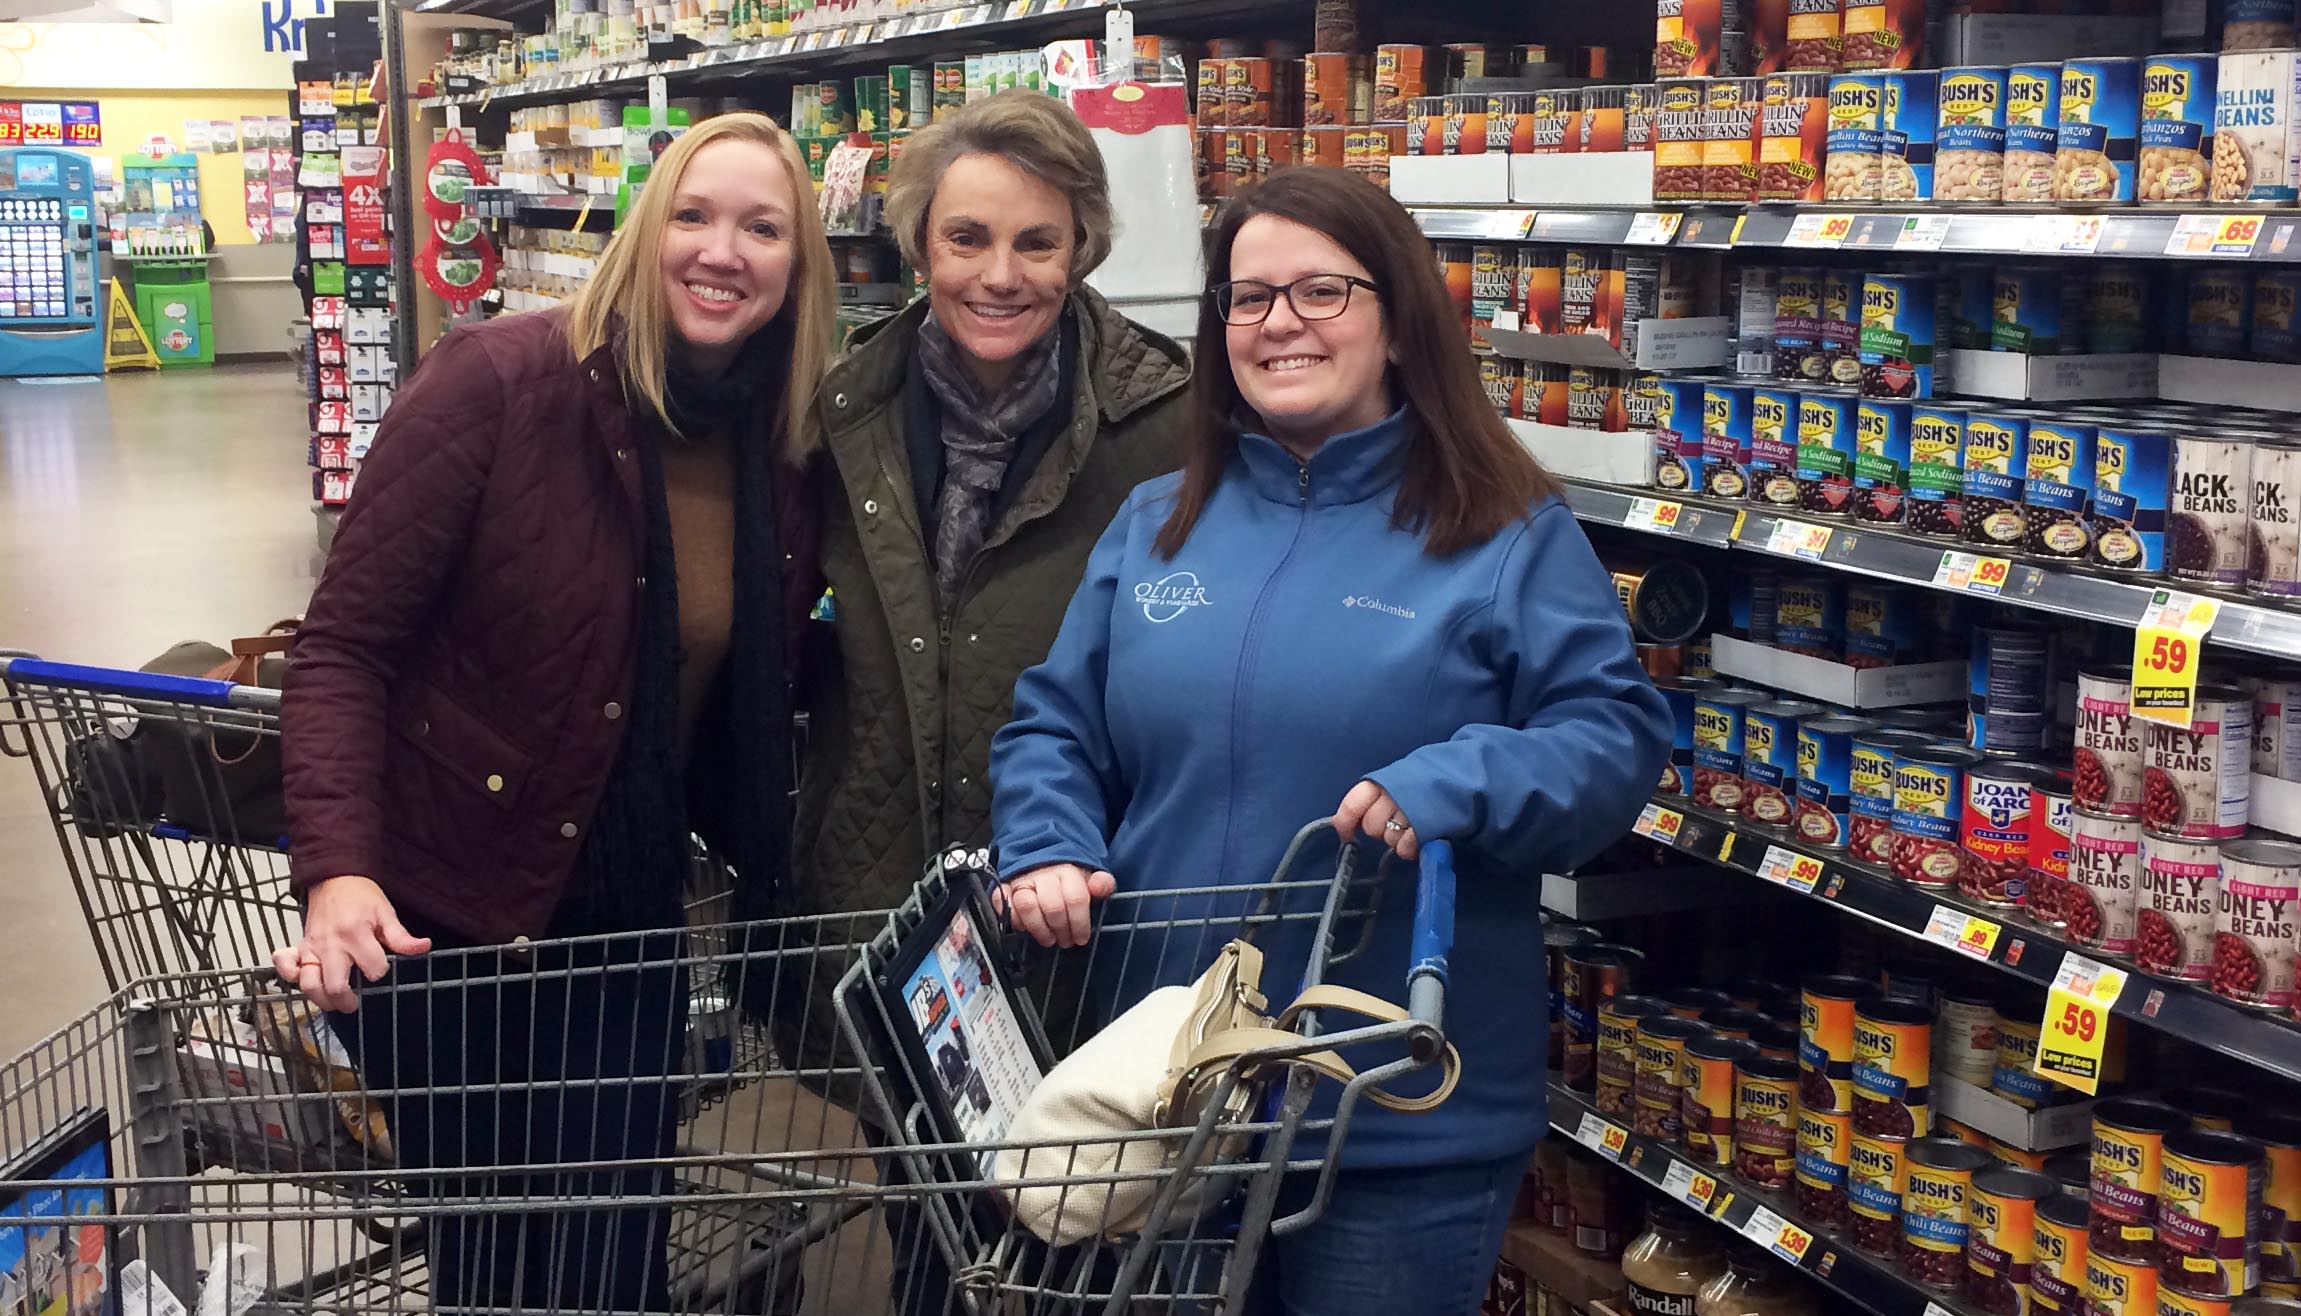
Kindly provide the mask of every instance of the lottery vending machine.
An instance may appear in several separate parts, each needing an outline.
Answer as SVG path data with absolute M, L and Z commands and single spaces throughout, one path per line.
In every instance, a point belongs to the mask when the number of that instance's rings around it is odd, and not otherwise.
M 103 343 L 98 318 L 102 306 L 97 281 L 91 163 L 86 156 L 57 148 L 0 149 L 0 377 L 102 373 Z

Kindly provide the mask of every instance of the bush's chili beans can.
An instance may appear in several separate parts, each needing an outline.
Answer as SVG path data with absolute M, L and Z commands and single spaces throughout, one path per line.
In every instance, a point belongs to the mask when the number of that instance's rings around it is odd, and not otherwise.
M 1995 1138 L 1989 1138 L 1986 1147 L 1998 1162 L 2005 1166 L 2042 1172 L 2049 1158 L 2046 1152 L 2025 1150 Z
M 2089 1250 L 2085 1265 L 2086 1316 L 2154 1316 L 2156 1309 L 2158 1275 L 2153 1263 L 2110 1256 L 2095 1250 Z
M 2096 433 L 2092 563 L 2121 572 L 2155 573 L 2165 566 L 2165 535 L 2171 497 L 2172 437 L 2162 430 L 2102 426 Z
M 2025 994 L 2001 1001 L 1997 1011 L 1997 1055 L 1989 1085 L 1991 1091 L 2027 1109 L 2037 1109 L 2056 1099 L 2061 1089 L 2035 1073 L 2033 1067 L 2039 1050 L 2043 1000 Z
M 2252 437 L 2224 430 L 2211 432 L 2183 431 L 2175 435 L 2173 497 L 2167 524 L 2166 565 L 2173 576 L 2235 589 L 2245 584 L 2249 559 L 2253 491 L 2251 467 L 2255 444 Z
M 2223 844 L 2221 881 L 2214 922 L 2212 992 L 2239 1004 L 2266 1010 L 2285 1010 L 2294 1005 L 2297 939 L 2301 939 L 2301 846 L 2264 837 L 2248 837 Z
M 1681 1089 L 1681 1119 L 1687 1153 L 1704 1167 L 1732 1168 L 1737 1065 L 1758 1055 L 1756 1046 L 1748 1041 L 1706 1032 L 1684 1043 Z
M 1957 746 L 1911 748 L 1896 754 L 1895 765 L 1891 871 L 1899 878 L 1923 885 L 1947 887 L 1956 884 L 1963 866 L 1958 840 L 1966 770 L 1982 761 L 1980 754 Z
M 1543 927 L 1549 1010 L 1548 1062 L 1551 1068 L 1562 1067 L 1567 1048 L 1565 955 L 1571 950 L 1596 944 L 1603 938 L 1595 928 L 1566 922 L 1546 920 Z
M 2147 832 L 2143 839 L 2141 886 L 2133 961 L 2142 970 L 2185 981 L 2208 982 L 2212 975 L 2221 868 L 2220 843 Z
M 2201 684 L 2196 689 L 2191 720 L 2187 727 L 2144 721 L 2143 819 L 2155 830 L 2204 839 L 2231 839 L 2244 833 L 2249 812 L 2252 698 L 2234 685 Z
M 2262 1203 L 2265 1181 L 2265 1153 L 2253 1140 L 2234 1133 L 2193 1129 L 2168 1135 L 2164 1143 L 2157 1226 L 2161 1288 L 2202 1296 L 2235 1296 L 2251 1290 L 2259 1282 Z
M 1798 1064 L 1792 1059 L 1762 1054 L 1738 1063 L 1734 1104 L 1734 1170 L 1760 1187 L 1777 1189 L 1787 1187 L 1794 1172 L 1797 1147 L 1797 1112 Z
M 1810 979 L 1802 986 L 1799 1054 L 1801 1110 L 1851 1113 L 1856 1013 L 1858 1005 L 1879 995 L 1879 989 L 1869 980 L 1845 976 L 1826 976 Z
M 2111 956 L 2128 956 L 2133 949 L 2140 883 L 2142 826 L 2138 821 L 2078 809 L 2073 823 L 2069 880 L 2059 892 L 2058 914 L 2068 936 L 2079 944 Z
M 1858 734 L 1853 740 L 1849 770 L 1849 849 L 1854 860 L 1881 868 L 1891 867 L 1893 837 L 1891 821 L 1894 804 L 1894 760 L 1898 753 L 1933 744 L 1932 738 L 1913 730 L 1877 729 Z
M 2266 438 L 2257 443 L 2253 454 L 2252 533 L 2246 586 L 2251 592 L 2277 598 L 2301 597 L 2301 443 L 2290 439 Z
M 2223 1132 L 2234 1132 L 2239 1117 L 2250 1112 L 2254 1103 L 2243 1094 L 2228 1089 L 2206 1086 L 2168 1088 L 2160 1096 L 2161 1101 L 2188 1116 L 2193 1127 Z
M 2035 1239 L 2037 1214 L 2042 1203 L 2058 1194 L 2058 1185 L 2046 1175 L 2029 1169 L 1996 1166 L 1976 1172 L 1972 1183 L 1971 1218 L 1967 1251 L 1966 1297 L 1990 1316 L 2027 1316 L 2031 1309 L 2036 1256 Z
M 1856 1003 L 1852 1076 L 1852 1109 L 1856 1133 L 1903 1139 L 1929 1134 L 1933 1013 L 1928 1003 L 1894 998 L 1876 998 Z
M 2158 1291 L 2156 1316 L 2230 1316 L 2233 1299 L 2227 1296 L 2207 1296 L 2188 1293 L 2175 1288 L 2161 1275 Z
M 2261 1218 L 2261 1262 L 2263 1283 L 2293 1283 L 2301 1279 L 2295 1245 L 2297 1223 L 2301 1223 L 2301 1119 L 2288 1115 L 2250 1114 L 2240 1124 L 2238 1130 L 2264 1147 L 2265 1172 Z
M 1723 991 L 1704 988 L 1683 988 L 1659 994 L 1670 1013 L 1680 1018 L 1698 1021 L 1703 1014 L 1714 1009 L 1731 1008 L 1732 998 Z
M 1637 1068 L 1634 1083 L 1634 1131 L 1675 1146 L 1682 1144 L 1683 1071 L 1685 1043 L 1707 1031 L 1696 1021 L 1666 1014 L 1643 1018 L 1638 1023 L 1636 1043 Z
M 1798 1113 L 1798 1141 L 1794 1177 L 1794 1202 L 1797 1210 L 1811 1220 L 1833 1228 L 1843 1225 L 1847 1218 L 1847 1180 L 1853 1136 L 1848 1112 L 1815 1111 L 1801 1107 Z
M 1672 748 L 1657 787 L 1657 794 L 1681 799 L 1689 793 L 1693 780 L 1695 713 L 1697 698 L 1704 686 L 1683 678 L 1656 679 L 1653 683 L 1670 707 L 1673 724 Z
M 1609 998 L 1629 994 L 1645 957 L 1642 951 L 1626 946 L 1602 943 L 1568 950 L 1564 956 L 1564 1012 L 1567 1026 L 1563 1068 L 1566 1082 L 1571 1089 L 1587 1093 L 1595 1088 L 1599 1007 Z
M 1977 987 L 1953 983 L 1943 988 L 1938 996 L 1934 1034 L 1933 1070 L 1978 1087 L 1988 1087 L 1996 1057 L 1995 1008 L 1991 995 Z
M 1795 830 L 1800 839 L 1821 848 L 1842 849 L 1847 846 L 1851 828 L 1852 780 L 1855 739 L 1875 730 L 1875 724 L 1856 717 L 1827 716 L 1802 719 L 1798 728 Z
M 2093 1111 L 2089 1187 L 2089 1254 L 2096 1258 L 2117 1258 L 2153 1268 L 2156 1260 L 2156 1221 L 2166 1137 L 2190 1128 L 2189 1116 L 2163 1103 L 2136 1099 L 2114 1099 L 2098 1102 Z
M 1633 1115 L 1635 1082 L 1637 1074 L 1637 1029 L 1642 1020 L 1667 1014 L 1667 1005 L 1658 998 L 1639 995 L 1622 995 L 1609 998 L 1599 1007 L 1595 1097 L 1594 1104 L 1601 1113 L 1627 1124 Z
M 1912 410 L 1909 492 L 1905 521 L 1911 531 L 1928 536 L 1956 538 L 1963 532 L 1963 458 L 1966 411 L 1961 408 L 1918 403 Z
M 2024 904 L 2030 866 L 2029 845 L 2036 786 L 2054 779 L 2055 771 L 2044 764 L 2017 760 L 1989 760 L 1969 768 L 1965 775 L 1965 797 L 1959 826 L 1963 864 L 1958 882 L 1961 894 L 1982 904 L 2010 908 Z
M 2144 726 L 2134 718 L 2131 707 L 2132 686 L 2130 665 L 2081 668 L 2078 678 L 2072 798 L 2082 807 L 2114 815 L 2140 817 L 2143 811 Z
M 2087 1239 L 2088 1207 L 2083 1193 L 2060 1192 L 2037 1205 L 2033 1226 L 2033 1261 L 2030 1292 L 2035 1311 L 2052 1316 L 2082 1316 Z
M 2042 626 L 1975 626 L 1970 643 L 1968 710 L 1972 747 L 1994 754 L 2030 754 L 2044 747 L 2054 720 L 2055 702 L 2052 678 L 2053 635 Z
M 1964 1288 L 1965 1254 L 1970 1233 L 1974 1175 L 1994 1164 L 1989 1152 L 1953 1138 L 1923 1138 L 1909 1144 L 1905 1153 L 1909 1166 L 1903 1205 L 1903 1224 L 1900 1254 L 1904 1274 L 1913 1282 L 1937 1291 L 1956 1292 Z
M 1818 705 L 1801 701 L 1785 700 L 1752 706 L 1744 713 L 1744 778 L 1746 794 L 1742 812 L 1753 821 L 1765 827 L 1783 829 L 1790 827 L 1796 811 L 1799 727 L 1803 718 L 1818 717 L 1824 710 Z
M 1850 1239 L 1859 1250 L 1875 1257 L 1893 1257 L 1897 1252 L 1902 1203 L 1907 1181 L 1906 1140 L 1854 1133 L 1849 1156 L 1847 1191 Z
M 1766 695 L 1744 690 L 1714 690 L 1701 692 L 1695 703 L 1693 798 L 1695 804 L 1728 813 L 1740 813 L 1747 793 L 1743 782 L 1744 716 L 1747 709 L 1768 701 Z
M 1712 1033 L 1731 1039 L 1748 1040 L 1759 1030 L 1771 1022 L 1768 1016 L 1754 1009 L 1732 1005 L 1705 1010 L 1698 1018 Z M 1754 1046 L 1751 1055 L 1758 1054 Z
M 2020 549 L 2028 539 L 2028 520 L 2022 504 L 2030 441 L 2030 418 L 2019 412 L 1974 410 L 1967 413 L 1963 473 L 1963 534 L 1966 541 L 2001 549 Z

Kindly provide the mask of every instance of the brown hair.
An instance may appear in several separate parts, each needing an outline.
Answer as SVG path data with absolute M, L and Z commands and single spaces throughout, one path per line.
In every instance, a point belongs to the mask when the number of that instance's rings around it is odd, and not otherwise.
M 1561 489 L 1493 409 L 1480 383 L 1460 318 L 1438 272 L 1430 247 L 1405 209 L 1371 181 L 1338 167 L 1304 166 L 1286 169 L 1226 203 L 1207 242 L 1207 287 L 1199 315 L 1191 432 L 1185 440 L 1182 480 L 1173 509 L 1153 545 L 1167 559 L 1184 545 L 1219 482 L 1237 440 L 1234 415 L 1251 415 L 1233 377 L 1225 344 L 1226 325 L 1217 313 L 1211 289 L 1229 280 L 1231 250 L 1241 228 L 1254 216 L 1270 215 L 1312 228 L 1340 245 L 1365 267 L 1381 290 L 1380 305 L 1392 357 L 1391 380 L 1408 413 L 1411 435 L 1392 525 L 1424 534 L 1424 553 L 1439 558 L 1485 541 L 1525 516 L 1536 501 Z
M 1061 99 L 1020 87 L 975 102 L 911 134 L 891 174 L 884 216 L 906 262 L 919 271 L 928 269 L 927 228 L 930 209 L 945 172 L 957 160 L 972 153 L 993 156 L 1052 186 L 1068 200 L 1073 212 L 1072 284 L 1078 284 L 1102 264 L 1112 250 L 1114 215 L 1103 157 L 1087 128 Z

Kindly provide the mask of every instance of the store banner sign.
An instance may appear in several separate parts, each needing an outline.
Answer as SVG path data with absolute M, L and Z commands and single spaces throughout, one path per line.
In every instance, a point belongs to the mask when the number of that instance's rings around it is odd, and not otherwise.
M 67 103 L 61 106 L 65 145 L 75 147 L 94 147 L 102 144 L 100 109 L 96 103 Z
M 23 117 L 21 104 L 13 102 L 0 102 L 0 148 L 20 146 L 23 142 Z
M 348 147 L 341 152 L 346 252 L 347 263 L 365 265 L 387 264 L 391 258 L 385 230 L 383 196 L 385 157 L 383 147 Z
M 61 145 L 63 141 L 63 121 L 62 106 L 57 103 L 26 102 L 21 106 L 24 144 L 28 146 L 45 145 Z

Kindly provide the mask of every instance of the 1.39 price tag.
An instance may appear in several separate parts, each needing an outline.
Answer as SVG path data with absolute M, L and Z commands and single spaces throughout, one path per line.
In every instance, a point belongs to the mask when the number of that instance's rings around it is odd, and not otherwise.
M 2134 716 L 2186 728 L 2191 722 L 2204 641 L 2219 614 L 2219 601 L 2170 590 L 2157 590 L 2137 626 L 2132 662 L 2134 675 L 2132 707 Z
M 2066 953 L 2049 992 L 2034 1073 L 2091 1095 L 2097 1091 L 2110 1027 L 2110 1012 L 2128 982 L 2125 972 L 2071 952 Z
M 1577 1139 L 1593 1150 L 1619 1161 L 1627 1146 L 1628 1131 L 1594 1113 L 1585 1113 L 1577 1126 Z
M 1672 1161 L 1665 1175 L 1662 1188 L 1666 1193 L 1705 1215 L 1711 1212 L 1715 1203 L 1719 1187 L 1718 1181 L 1683 1161 Z

